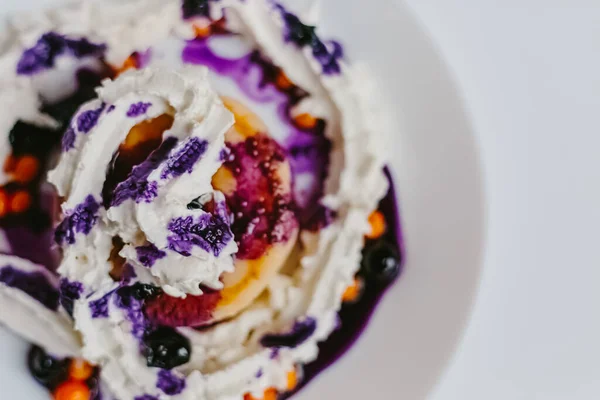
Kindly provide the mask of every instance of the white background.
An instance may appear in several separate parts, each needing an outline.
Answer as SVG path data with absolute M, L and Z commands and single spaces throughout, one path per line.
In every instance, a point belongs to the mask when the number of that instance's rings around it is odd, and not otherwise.
M 489 241 L 483 278 L 472 321 L 447 372 L 431 397 L 435 400 L 580 400 L 600 399 L 600 2 L 596 0 L 406 0 L 432 36 L 456 76 L 477 132 L 482 154 L 489 205 Z
M 483 155 L 489 204 L 489 241 L 483 278 L 473 318 L 458 352 L 432 398 L 436 400 L 600 399 L 600 1 L 588 0 L 407 0 L 409 4 L 430 32 L 456 76 L 474 123 Z

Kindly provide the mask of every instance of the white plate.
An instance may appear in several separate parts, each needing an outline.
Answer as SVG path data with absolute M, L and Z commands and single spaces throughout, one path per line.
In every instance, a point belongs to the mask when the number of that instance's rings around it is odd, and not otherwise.
M 406 248 L 406 264 L 403 276 L 387 295 L 365 333 L 347 355 L 310 384 L 296 399 L 335 399 L 360 400 L 374 397 L 385 400 L 425 398 L 436 382 L 453 352 L 468 319 L 479 279 L 484 241 L 484 206 L 480 165 L 474 139 L 459 96 L 449 72 L 431 42 L 408 10 L 399 1 L 381 0 L 378 7 L 367 7 L 365 0 L 328 0 L 324 2 L 321 30 L 325 35 L 341 38 L 351 59 L 368 61 L 385 91 L 397 127 L 390 134 L 391 160 L 399 193 Z M 27 374 L 24 360 L 26 345 L 6 332 L 0 331 L 0 397 L 15 400 L 47 399 L 48 395 L 35 384 Z M 3 0 L 0 15 L 10 11 L 30 9 L 41 4 L 51 4 L 53 0 Z

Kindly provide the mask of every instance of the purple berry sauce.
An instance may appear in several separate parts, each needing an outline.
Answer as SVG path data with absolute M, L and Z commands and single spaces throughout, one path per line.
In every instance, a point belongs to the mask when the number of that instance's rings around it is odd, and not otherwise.
M 133 104 L 132 104 L 126 113 L 127 117 L 133 118 L 145 114 L 152 105 L 152 103 L 148 102 L 138 102 Z
M 170 152 L 177 144 L 177 139 L 174 137 L 168 137 L 154 150 L 148 145 L 148 151 L 143 152 L 151 155 L 143 154 L 140 155 L 136 153 L 135 158 L 128 154 L 127 157 L 120 157 L 121 153 L 118 150 L 113 157 L 113 161 L 104 184 L 103 193 L 103 200 L 105 205 L 110 204 L 111 207 L 118 206 L 128 199 L 134 200 L 137 202 L 149 202 L 157 196 L 157 182 L 149 181 L 148 177 L 168 156 Z M 138 165 L 134 162 L 138 160 L 143 161 Z
M 366 278 L 363 291 L 358 301 L 351 303 L 344 303 L 339 313 L 339 328 L 330 335 L 327 340 L 319 344 L 319 354 L 317 359 L 313 362 L 303 366 L 303 378 L 299 385 L 294 391 L 284 394 L 281 399 L 287 399 L 299 391 L 320 373 L 332 365 L 339 359 L 358 341 L 365 330 L 379 303 L 383 298 L 388 289 L 394 284 L 398 276 L 391 281 L 383 282 L 375 282 Z M 395 247 L 402 258 L 404 247 L 397 204 L 398 204 L 391 174 L 388 168 L 384 170 L 390 184 L 389 191 L 379 205 L 379 209 L 385 217 L 388 228 L 384 236 L 377 240 L 382 240 Z M 365 251 L 375 243 L 366 242 Z
M 76 117 L 76 125 L 78 130 L 85 134 L 89 133 L 97 124 L 98 121 L 101 114 L 104 110 L 106 105 L 103 102 L 100 107 L 96 109 L 84 111 Z
M 143 311 L 144 301 L 134 297 L 130 292 L 120 292 L 118 290 L 113 299 L 116 306 L 125 311 L 126 318 L 131 324 L 131 334 L 141 342 L 143 337 L 151 327 L 151 324 L 146 317 Z
M 24 292 L 42 304 L 47 308 L 53 310 L 57 310 L 59 303 L 59 294 L 58 289 L 51 284 L 46 275 L 40 272 L 26 272 L 9 265 L 0 268 L 0 282 L 10 287 L 18 289 Z
M 302 174 L 311 178 L 305 187 L 294 187 L 296 214 L 302 228 L 317 228 L 327 226 L 331 221 L 330 214 L 324 212 L 319 201 L 322 197 L 323 183 L 327 175 L 329 163 L 330 142 L 325 136 L 326 122 L 320 119 L 313 129 L 304 129 L 297 126 L 290 115 L 290 109 L 308 94 L 294 84 L 288 87 L 278 87 L 277 80 L 282 71 L 266 60 L 256 51 L 238 59 L 231 59 L 220 57 L 211 50 L 206 39 L 198 39 L 188 43 L 183 52 L 182 57 L 185 63 L 205 65 L 221 76 L 230 78 L 251 101 L 258 103 L 274 103 L 278 110 L 278 117 L 288 128 L 288 140 L 280 145 L 290 165 L 293 177 Z
M 218 215 L 204 214 L 195 218 L 191 216 L 175 218 L 169 223 L 168 228 L 171 233 L 167 238 L 169 245 L 169 249 L 174 251 L 186 257 L 191 256 L 192 248 L 196 246 L 209 253 L 213 253 L 216 258 L 220 255 L 222 251 L 233 238 L 229 225 L 227 220 Z
M 317 327 L 317 321 L 313 318 L 309 317 L 301 321 L 296 321 L 289 332 L 274 334 L 268 334 L 263 336 L 260 342 L 263 347 L 276 348 L 280 348 L 284 347 L 289 348 L 296 348 L 309 339 L 314 333 Z
M 167 165 L 161 174 L 161 179 L 175 178 L 187 173 L 191 173 L 195 164 L 200 160 L 208 148 L 208 142 L 197 137 L 193 137 L 187 140 L 186 140 L 182 147 L 179 149 L 167 159 Z
M 109 306 L 108 301 L 113 293 L 110 293 L 105 296 L 97 300 L 89 302 L 89 307 L 91 312 L 92 318 L 108 318 L 109 314 Z
M 177 374 L 168 370 L 160 370 L 158 374 L 157 387 L 163 392 L 168 395 L 174 396 L 181 393 L 185 389 L 186 385 L 185 379 L 176 375 Z
M 136 248 L 136 251 L 138 259 L 142 265 L 148 268 L 153 266 L 157 260 L 164 258 L 167 254 L 163 251 L 159 249 L 153 244 L 149 244 L 144 246 L 140 246 Z
M 60 294 L 60 302 L 64 309 L 71 315 L 72 315 L 74 307 L 74 302 L 80 298 L 83 293 L 84 289 L 83 284 L 79 282 L 73 281 L 63 278 L 60 282 L 59 290 Z
M 339 61 L 343 56 L 343 47 L 336 41 L 326 43 L 321 40 L 316 33 L 316 27 L 304 24 L 297 16 L 289 12 L 282 5 L 277 5 L 284 20 L 285 26 L 284 36 L 287 41 L 295 44 L 301 48 L 309 46 L 312 50 L 312 53 L 316 60 L 321 64 L 323 73 L 327 75 L 339 74 L 341 71 Z
M 98 212 L 100 208 L 100 205 L 92 195 L 88 195 L 84 201 L 84 202 L 76 206 L 73 210 L 67 211 L 63 220 L 56 229 L 55 234 L 56 243 L 60 245 L 67 244 L 74 244 L 76 240 L 76 234 L 80 233 L 85 235 L 89 234 L 91 230 L 98 220 Z
M 25 50 L 18 61 L 17 68 L 18 75 L 33 75 L 54 67 L 57 58 L 62 55 L 69 54 L 77 58 L 102 56 L 106 49 L 106 45 L 93 43 L 85 38 L 72 38 L 53 32 L 49 32 L 42 35 L 33 47 Z
M 135 400 L 160 400 L 156 397 L 151 395 L 149 395 L 145 394 L 147 395 L 138 396 L 133 399 Z

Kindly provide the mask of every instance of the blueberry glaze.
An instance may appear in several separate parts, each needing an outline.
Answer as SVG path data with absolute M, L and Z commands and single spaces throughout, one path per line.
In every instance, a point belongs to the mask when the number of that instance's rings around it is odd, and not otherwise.
M 59 300 L 59 291 L 51 284 L 46 275 L 40 272 L 26 272 L 13 267 L 9 265 L 0 268 L 0 282 L 10 287 L 18 289 L 22 291 L 38 301 L 48 309 L 55 310 L 58 308 Z

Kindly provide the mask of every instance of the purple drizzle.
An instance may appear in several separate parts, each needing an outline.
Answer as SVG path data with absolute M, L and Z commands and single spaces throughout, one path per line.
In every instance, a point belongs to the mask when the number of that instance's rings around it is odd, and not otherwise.
M 75 115 L 72 124 L 75 124 L 78 130 L 84 134 L 88 134 L 97 124 L 100 117 L 106 106 L 103 102 L 97 109 L 88 110 Z M 70 125 L 63 136 L 61 143 L 62 151 L 67 151 L 75 147 L 76 135 L 76 130 Z
M 191 256 L 191 251 L 193 246 L 197 246 L 205 251 L 214 254 L 217 258 L 226 246 L 233 238 L 233 234 L 228 224 L 227 219 L 220 215 L 203 214 L 197 218 L 191 216 L 175 218 L 169 223 L 168 228 L 172 234 L 167 238 L 169 243 L 169 248 L 187 257 Z
M 94 56 L 101 55 L 108 47 L 104 44 L 97 44 L 90 42 L 87 38 L 73 39 L 65 38 L 66 47 L 75 57 L 80 58 L 88 56 Z
M 144 162 L 134 167 L 127 179 L 116 186 L 110 205 L 112 207 L 118 206 L 127 200 L 132 199 L 139 203 L 143 201 L 150 203 L 157 195 L 157 182 L 149 182 L 148 177 L 166 158 L 170 151 L 175 147 L 177 140 L 175 137 L 167 137 L 161 144 Z
M 85 134 L 90 133 L 91 129 L 95 127 L 102 112 L 105 109 L 106 105 L 105 103 L 102 103 L 99 108 L 91 110 L 84 111 L 77 116 L 77 129 L 81 132 Z
M 156 397 L 151 395 L 146 394 L 141 396 L 137 396 L 133 399 L 136 400 L 160 400 Z
M 55 240 L 57 244 L 62 245 L 66 243 L 69 244 L 74 244 L 76 240 L 75 237 L 76 233 L 89 234 L 92 228 L 96 223 L 98 218 L 98 213 L 100 206 L 93 196 L 89 195 L 82 204 L 78 205 L 75 209 L 67 212 L 65 217 L 56 229 L 55 234 Z
M 310 46 L 314 57 L 321 65 L 323 69 L 323 73 L 328 75 L 341 73 L 341 68 L 338 61 L 343 57 L 343 47 L 336 41 L 325 44 L 315 33 L 316 27 L 312 26 L 306 25 L 295 15 L 288 12 L 283 6 L 278 5 L 284 20 L 286 26 L 285 35 L 286 40 L 294 43 L 300 47 Z
M 186 384 L 185 379 L 177 376 L 172 372 L 168 370 L 161 370 L 158 374 L 157 388 L 161 390 L 166 394 L 171 396 L 179 394 L 185 389 Z
M 101 56 L 106 49 L 106 45 L 91 43 L 87 38 L 72 39 L 53 32 L 49 32 L 42 35 L 34 46 L 24 51 L 17 65 L 17 74 L 22 75 L 32 75 L 54 67 L 57 57 L 64 54 L 70 54 L 78 58 L 89 56 Z
M 286 347 L 287 348 L 296 348 L 310 338 L 314 333 L 317 327 L 317 323 L 315 319 L 310 316 L 302 321 L 295 322 L 292 328 L 289 332 L 278 334 L 268 334 L 262 337 L 260 342 L 263 347 L 276 348 Z
M 73 148 L 75 143 L 76 135 L 75 130 L 71 127 L 69 126 L 63 136 L 61 143 L 62 148 L 65 152 Z
M 170 177 L 177 177 L 182 175 L 185 173 L 191 173 L 195 164 L 202 156 L 206 151 L 208 147 L 208 142 L 195 137 L 193 137 L 186 141 L 182 148 L 180 149 L 167 160 L 167 165 L 161 174 L 161 179 L 166 179 Z
M 60 296 L 60 302 L 64 309 L 71 315 L 72 315 L 74 305 L 74 301 L 79 299 L 83 292 L 84 288 L 82 283 L 75 281 L 70 281 L 64 277 L 60 282 L 60 288 L 59 286 Z
M 279 352 L 280 352 L 279 348 L 273 348 L 269 356 L 270 359 L 273 360 L 277 359 L 279 356 Z
M 92 301 L 88 304 L 92 314 L 92 318 L 108 318 L 108 300 L 113 293 L 110 293 L 97 300 Z
M 263 59 L 257 51 L 240 58 L 234 59 L 223 58 L 212 51 L 206 39 L 198 39 L 188 43 L 182 56 L 186 63 L 205 65 L 218 74 L 230 78 L 251 101 L 258 103 L 270 103 L 276 105 L 280 119 L 291 131 L 286 135 L 290 138 L 284 145 L 292 171 L 293 176 L 303 175 L 306 179 L 303 185 L 295 185 L 294 194 L 299 222 L 304 227 L 311 225 L 327 226 L 329 219 L 316 220 L 319 213 L 319 201 L 323 194 L 323 183 L 327 177 L 331 144 L 325 136 L 326 122 L 320 119 L 315 128 L 308 130 L 301 129 L 295 126 L 290 115 L 290 108 L 308 94 L 296 86 L 283 90 L 278 89 L 275 82 L 280 70 L 269 62 Z M 231 151 L 230 149 L 225 160 L 229 158 Z
M 166 252 L 159 249 L 153 244 L 151 244 L 144 246 L 140 246 L 136 248 L 136 251 L 138 259 L 142 265 L 149 268 L 153 266 L 157 260 L 161 259 L 166 257 Z
M 219 161 L 224 162 L 222 161 L 226 161 L 229 157 L 230 153 L 231 153 L 228 147 L 225 147 L 220 151 L 219 156 Z
M 303 223 L 303 228 L 311 231 L 316 232 L 328 226 L 335 220 L 337 216 L 337 212 L 321 204 L 316 205 L 316 209 Z
M 137 117 L 143 114 L 145 114 L 152 105 L 152 103 L 148 102 L 139 102 L 131 105 L 126 114 L 128 118 L 129 117 Z
M 46 275 L 41 272 L 27 272 L 17 269 L 10 265 L 6 265 L 0 269 L 0 282 L 10 287 L 21 290 L 42 304 L 48 309 L 55 310 L 58 308 L 59 300 L 59 291 L 51 284 Z
M 146 318 L 143 312 L 143 301 L 136 298 L 131 292 L 125 291 L 118 291 L 115 300 L 115 305 L 125 311 L 126 318 L 131 324 L 131 334 L 136 338 L 141 341 L 144 335 L 150 327 L 150 323 Z

